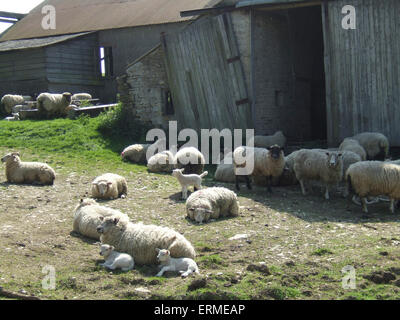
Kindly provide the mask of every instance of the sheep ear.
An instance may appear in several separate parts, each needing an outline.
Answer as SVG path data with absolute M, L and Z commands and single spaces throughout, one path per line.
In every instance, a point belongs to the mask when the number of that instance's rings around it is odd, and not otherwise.
M 103 218 L 105 217 L 101 216 L 99 217 L 100 221 L 103 221 L 105 219 Z
M 96 182 L 92 182 L 92 186 L 93 185 L 97 186 L 98 184 Z
M 329 156 L 331 154 L 328 152 L 326 152 L 326 155 Z
M 170 251 L 168 250 L 166 251 L 167 255 L 170 255 Z
M 157 249 L 156 247 L 156 251 L 159 252 L 162 250 L 158 248 Z
M 343 153 L 338 153 L 339 158 L 340 157 L 343 156 Z
M 107 182 L 107 185 L 112 185 L 112 182 Z
M 83 201 L 82 197 L 80 200 L 80 203 L 84 202 Z
M 117 225 L 119 221 L 119 218 L 114 218 L 113 221 L 114 224 Z
M 114 246 L 110 246 L 110 250 L 113 250 L 111 251 L 115 250 L 115 247 Z

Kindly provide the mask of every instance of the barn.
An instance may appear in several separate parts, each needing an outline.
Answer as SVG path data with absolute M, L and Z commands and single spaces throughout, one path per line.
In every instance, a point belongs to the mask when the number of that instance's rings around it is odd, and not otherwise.
M 194 17 L 180 17 L 180 11 L 201 7 L 206 8 L 211 0 L 87 0 L 83 1 L 77 0 L 60 1 L 56 0 L 46 0 L 24 17 L 8 30 L 0 37 L 0 95 L 15 93 L 26 95 L 43 92 L 88 92 L 106 102 L 115 102 L 117 98 L 117 86 L 116 77 L 125 72 L 126 65 L 131 61 L 141 56 L 159 43 L 161 33 L 176 32 L 191 21 Z M 47 5 L 54 6 L 56 29 L 44 29 L 41 24 L 45 16 L 42 12 L 42 8 Z
M 169 120 L 177 120 L 179 128 L 232 128 L 254 128 L 257 134 L 271 134 L 281 129 L 290 141 L 327 140 L 329 146 L 337 146 L 343 138 L 364 131 L 378 131 L 387 135 L 392 146 L 400 146 L 400 129 L 396 124 L 400 119 L 400 48 L 399 27 L 400 2 L 396 0 L 225 0 L 210 8 L 199 8 L 181 12 L 182 17 L 199 16 L 195 21 L 177 32 L 165 34 L 158 45 L 128 65 L 124 75 L 119 78 L 121 95 L 132 103 L 127 105 L 134 110 L 137 118 L 155 125 L 165 127 Z M 349 21 L 355 23 L 354 27 L 348 27 Z

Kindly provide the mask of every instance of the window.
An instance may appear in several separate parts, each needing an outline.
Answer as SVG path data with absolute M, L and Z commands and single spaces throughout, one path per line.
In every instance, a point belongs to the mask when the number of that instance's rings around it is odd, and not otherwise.
M 173 115 L 175 114 L 174 107 L 173 103 L 172 98 L 171 92 L 169 90 L 165 92 L 165 115 Z
M 100 68 L 101 76 L 104 78 L 113 76 L 113 62 L 112 47 L 100 47 Z

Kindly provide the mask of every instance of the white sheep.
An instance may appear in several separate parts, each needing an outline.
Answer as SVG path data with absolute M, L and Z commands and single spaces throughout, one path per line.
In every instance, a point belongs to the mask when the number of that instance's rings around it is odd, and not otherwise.
M 37 98 L 37 103 L 38 109 L 41 114 L 45 114 L 49 116 L 57 116 L 66 115 L 66 109 L 71 103 L 71 97 L 72 97 L 71 93 L 66 92 L 62 94 L 41 93 Z
M 135 144 L 127 147 L 121 152 L 121 157 L 125 160 L 127 160 L 134 163 L 142 164 L 146 164 L 147 162 L 146 156 L 147 150 L 151 145 L 152 144 Z
M 149 171 L 155 173 L 167 172 L 168 173 L 172 171 L 174 167 L 173 160 L 174 162 L 174 155 L 169 151 L 164 151 L 156 154 L 151 157 L 148 161 L 147 166 Z
M 75 93 L 77 94 L 72 95 L 72 101 L 81 100 L 92 100 L 92 95 L 88 93 Z
M 157 254 L 158 252 L 157 258 L 161 263 L 162 267 L 160 271 L 155 277 L 160 277 L 167 271 L 179 272 L 182 278 L 186 277 L 193 273 L 199 274 L 199 269 L 196 263 L 193 259 L 187 258 L 171 258 L 169 250 L 156 248 Z
M 96 178 L 92 183 L 91 192 L 91 197 L 99 199 L 116 199 L 121 196 L 121 198 L 125 198 L 127 194 L 127 183 L 125 178 L 119 175 L 111 173 L 106 173 Z
M 213 187 L 200 190 L 193 193 L 189 196 L 186 202 L 186 210 L 188 218 L 199 223 L 207 222 L 211 219 L 216 219 L 221 217 L 234 216 L 239 216 L 239 203 L 237 199 L 237 195 L 232 191 L 226 188 L 220 187 Z
M 75 209 L 74 213 L 73 226 L 73 231 L 74 231 L 84 236 L 92 239 L 99 240 L 100 236 L 97 230 L 98 225 L 101 224 L 100 217 L 118 217 L 122 221 L 128 222 L 129 220 L 128 216 L 117 210 L 107 207 L 99 205 L 95 200 L 91 199 L 82 199 L 78 205 Z
M 390 197 L 390 211 L 394 214 L 394 201 L 400 199 L 400 166 L 389 162 L 375 161 L 362 161 L 354 164 L 350 166 L 346 173 L 346 180 L 348 184 L 349 191 L 354 192 L 357 196 L 361 198 L 362 207 L 364 212 L 368 214 L 367 203 L 367 197 L 372 196 L 372 197 L 384 195 Z
M 20 159 L 20 154 L 17 152 L 6 154 L 1 160 L 2 162 L 6 163 L 6 177 L 8 182 L 14 183 L 21 184 L 25 183 L 30 184 L 53 185 L 56 176 L 55 172 L 48 164 L 39 162 L 22 162 Z
M 229 152 L 223 159 L 219 165 L 218 165 L 214 175 L 214 180 L 222 182 L 233 183 L 235 182 L 235 175 L 233 161 L 233 152 Z
M 259 176 L 266 177 L 267 183 L 268 191 L 272 193 L 271 187 L 272 179 L 281 176 L 283 172 L 285 164 L 285 160 L 282 146 L 274 145 L 266 149 L 262 148 L 255 148 L 244 146 L 239 147 L 235 149 L 233 155 L 235 175 L 236 177 L 236 189 L 240 191 L 239 182 L 239 175 L 244 175 L 248 189 L 252 189 L 249 176 Z M 247 161 L 254 161 L 252 171 L 251 168 L 251 163 L 247 163 Z M 239 173 L 238 169 L 243 170 L 240 174 Z
M 329 187 L 333 185 L 338 185 L 343 176 L 343 166 L 342 153 L 338 152 L 328 152 L 330 151 L 322 152 L 313 150 L 301 149 L 296 155 L 294 159 L 294 169 L 297 179 L 300 183 L 303 195 L 306 195 L 306 190 L 304 185 L 305 181 L 314 180 L 322 182 L 325 186 L 326 189 L 325 194 L 325 199 L 329 200 Z
M 275 134 L 267 136 L 259 135 L 254 136 L 254 147 L 263 148 L 267 148 L 272 146 L 273 145 L 277 145 L 283 148 L 286 144 L 286 138 L 282 132 L 283 131 L 276 131 Z
M 101 218 L 103 222 L 98 226 L 97 230 L 101 235 L 100 239 L 103 244 L 108 244 L 114 246 L 116 250 L 130 254 L 135 259 L 135 263 L 140 265 L 149 264 L 157 264 L 157 259 L 156 248 L 160 248 L 167 249 L 171 252 L 171 256 L 178 258 L 182 257 L 186 257 L 194 259 L 196 254 L 194 248 L 184 236 L 170 228 L 153 225 L 136 224 L 124 221 L 114 217 Z
M 131 271 L 134 267 L 134 261 L 133 257 L 128 254 L 115 251 L 114 247 L 107 244 L 101 244 L 100 255 L 105 257 L 105 262 L 99 265 L 112 270 L 120 269 L 123 271 Z
M 179 169 L 184 168 L 187 174 L 200 174 L 204 171 L 205 160 L 204 155 L 197 149 L 193 147 L 184 147 L 177 152 L 174 159 L 175 168 Z
M 359 142 L 359 143 L 365 150 L 367 154 L 367 160 L 384 160 L 388 157 L 389 151 L 389 143 L 388 138 L 384 135 L 380 133 L 374 132 L 366 132 L 355 135 L 351 138 Z
M 359 155 L 362 161 L 365 161 L 367 158 L 367 154 L 365 150 L 359 143 L 357 140 L 350 138 L 345 138 L 341 144 L 340 143 L 339 150 L 342 151 L 350 151 L 355 153 Z
M 25 101 L 24 97 L 19 95 L 14 95 L 8 94 L 3 96 L 0 102 L 3 107 L 4 112 L 7 114 L 11 114 L 12 110 L 12 109 L 14 106 L 23 104 Z
M 10 121 L 18 121 L 20 120 L 19 113 L 13 113 L 12 116 L 8 117 L 7 117 L 3 120 Z
M 194 191 L 201 189 L 202 178 L 206 176 L 208 174 L 207 170 L 200 175 L 194 174 L 183 174 L 184 169 L 174 169 L 172 173 L 172 177 L 173 176 L 177 179 L 181 186 L 182 192 L 182 199 L 186 200 L 187 199 L 187 195 L 188 187 L 190 186 L 194 186 Z

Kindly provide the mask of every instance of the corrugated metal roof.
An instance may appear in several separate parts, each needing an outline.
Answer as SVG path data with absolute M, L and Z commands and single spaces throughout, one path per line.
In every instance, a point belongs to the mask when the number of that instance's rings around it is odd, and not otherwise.
M 92 33 L 90 32 L 81 33 L 68 35 L 57 36 L 41 38 L 37 38 L 20 40 L 9 40 L 11 41 L 0 42 L 0 52 L 25 49 L 44 47 L 51 45 L 69 40 L 75 38 Z
M 187 17 L 181 17 L 179 12 L 192 9 L 212 7 L 223 0 L 46 0 L 41 4 L 30 12 L 27 16 L 10 28 L 3 36 L 0 41 L 35 38 L 74 33 L 128 27 L 141 26 L 186 21 L 193 18 Z M 42 27 L 42 20 L 44 16 L 41 12 L 44 5 L 53 5 L 56 10 L 56 30 L 44 30 Z

